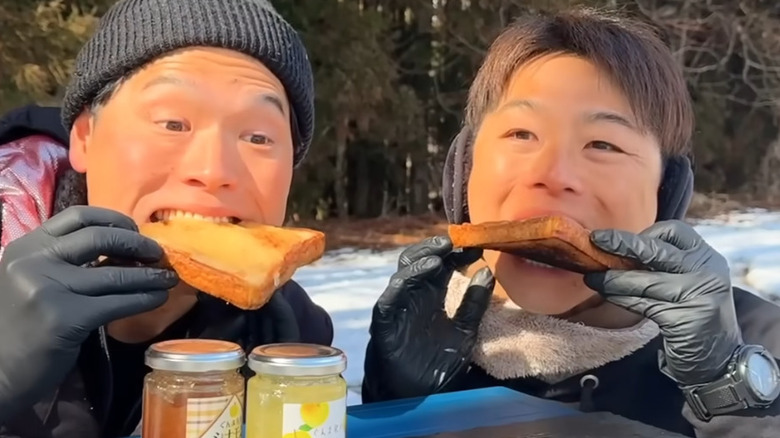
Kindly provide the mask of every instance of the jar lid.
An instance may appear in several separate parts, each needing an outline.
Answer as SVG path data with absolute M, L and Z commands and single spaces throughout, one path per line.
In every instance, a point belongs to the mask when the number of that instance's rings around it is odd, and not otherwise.
M 257 347 L 250 353 L 248 363 L 250 369 L 259 374 L 266 374 L 282 376 L 317 376 L 338 375 L 346 369 L 347 359 L 344 353 L 336 348 L 312 344 L 290 343 L 270 344 Z
M 146 350 L 145 361 L 146 365 L 156 370 L 190 372 L 228 371 L 240 369 L 246 363 L 246 357 L 242 348 L 237 344 L 225 341 L 205 339 L 183 339 L 166 341 L 153 344 Z

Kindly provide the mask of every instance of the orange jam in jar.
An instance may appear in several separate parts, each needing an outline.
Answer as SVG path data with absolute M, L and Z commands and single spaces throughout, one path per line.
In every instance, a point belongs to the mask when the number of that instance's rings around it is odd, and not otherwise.
M 153 369 L 145 378 L 143 404 L 142 438 L 241 438 L 245 381 L 239 371 L 246 361 L 246 356 L 241 347 L 231 342 L 201 339 L 187 339 L 167 341 L 154 344 L 146 352 L 146 365 Z

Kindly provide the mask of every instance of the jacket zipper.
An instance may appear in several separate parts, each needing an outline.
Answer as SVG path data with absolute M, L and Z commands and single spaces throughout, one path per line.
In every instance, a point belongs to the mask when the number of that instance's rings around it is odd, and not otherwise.
M 105 326 L 101 326 L 98 330 L 101 348 L 105 355 L 107 370 L 107 381 L 103 383 L 107 389 L 107 396 L 104 405 L 103 417 L 101 420 L 101 429 L 105 428 L 109 415 L 113 399 L 113 372 L 111 363 L 111 359 L 107 342 Z

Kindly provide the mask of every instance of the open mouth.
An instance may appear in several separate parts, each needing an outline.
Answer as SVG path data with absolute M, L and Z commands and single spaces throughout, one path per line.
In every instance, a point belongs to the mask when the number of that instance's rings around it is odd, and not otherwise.
M 540 268 L 549 269 L 558 269 L 558 268 L 551 265 L 532 260 L 528 259 L 523 259 L 524 262 L 529 265 Z
M 150 218 L 150 222 L 162 222 L 174 220 L 194 220 L 218 223 L 222 223 L 239 224 L 240 219 L 230 216 L 208 216 L 181 210 L 173 210 L 168 209 L 156 211 Z

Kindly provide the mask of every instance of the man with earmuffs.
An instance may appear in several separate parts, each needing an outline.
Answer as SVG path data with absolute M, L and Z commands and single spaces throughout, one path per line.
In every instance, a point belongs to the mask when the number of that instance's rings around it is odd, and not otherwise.
M 501 385 L 535 396 L 573 404 L 584 412 L 605 411 L 687 436 L 700 438 L 775 437 L 780 433 L 780 372 L 780 308 L 730 284 L 729 263 L 683 220 L 691 198 L 693 182 L 690 148 L 694 119 L 684 77 L 672 54 L 651 28 L 640 22 L 604 12 L 580 9 L 560 13 L 529 15 L 509 26 L 493 43 L 469 91 L 465 126 L 451 147 L 445 164 L 443 194 L 449 223 L 511 221 L 550 215 L 565 215 L 589 229 L 591 242 L 606 252 L 632 259 L 644 268 L 578 274 L 497 251 L 455 250 L 448 236 L 435 236 L 403 251 L 398 268 L 374 308 L 366 357 L 362 399 L 365 403 Z

